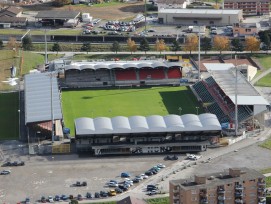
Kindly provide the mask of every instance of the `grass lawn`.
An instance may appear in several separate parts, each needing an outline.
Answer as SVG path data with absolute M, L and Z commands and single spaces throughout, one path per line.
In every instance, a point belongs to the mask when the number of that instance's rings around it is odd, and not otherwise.
M 267 177 L 266 178 L 266 188 L 267 188 L 271 187 L 271 176 Z
M 3 140 L 18 139 L 19 133 L 19 127 L 18 129 L 19 123 L 18 118 L 19 116 L 18 111 L 19 103 L 18 94 L 17 92 L 13 92 L 11 93 L 1 93 L 0 96 L 0 128 L 1 132 L 0 136 L 0 140 Z
M 256 76 L 257 76 L 263 72 L 264 71 L 271 68 L 271 56 L 263 54 L 261 55 L 256 55 L 252 56 L 255 57 L 259 62 L 263 68 L 263 70 L 260 70 L 258 71 Z M 271 74 L 269 74 L 259 80 L 256 84 L 258 86 L 265 86 L 267 87 L 271 86 L 271 77 L 270 79 Z
M 169 197 L 161 197 L 163 198 L 158 198 L 148 199 L 147 202 L 149 204 L 169 204 L 170 202 Z
M 270 87 L 271 87 L 271 74 L 270 73 L 268 74 L 264 77 L 259 80 L 256 84 L 257 86 Z
M 271 139 L 269 139 L 264 142 L 265 143 L 260 144 L 261 147 L 266 148 L 271 150 Z M 271 174 L 271 169 L 270 172 Z
M 179 107 L 183 108 L 181 114 L 187 114 L 189 113 L 196 114 L 196 106 L 199 106 L 198 102 L 189 88 L 190 87 L 163 87 L 141 88 L 124 88 L 96 90 L 71 90 L 67 91 L 63 90 L 62 95 L 62 103 L 65 125 L 67 127 L 71 129 L 71 135 L 74 135 L 74 119 L 81 117 L 90 117 L 92 118 L 104 116 L 105 117 L 126 116 L 143 115 L 141 116 L 176 114 L 180 114 Z M 199 113 L 204 112 L 200 108 Z

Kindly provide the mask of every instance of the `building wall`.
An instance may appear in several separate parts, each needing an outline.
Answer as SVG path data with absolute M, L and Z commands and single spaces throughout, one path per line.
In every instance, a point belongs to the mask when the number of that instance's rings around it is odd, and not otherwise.
M 185 16 L 182 14 L 174 13 L 176 14 L 168 13 L 158 13 L 158 19 L 159 23 L 167 24 L 190 25 L 207 25 L 205 26 L 212 25 L 230 25 L 236 23 L 240 23 L 240 22 L 242 18 L 242 12 L 238 13 L 240 14 L 230 14 L 232 15 L 227 14 L 223 14 L 218 16 L 219 19 L 215 18 L 215 16 L 211 15 L 202 14 L 198 15 L 194 14 L 188 14 Z
M 228 1 L 226 0 L 224 3 L 224 8 L 227 9 L 242 9 L 245 16 L 246 15 L 265 15 L 269 14 L 269 1 L 265 0 L 255 0 L 254 2 L 250 2 L 242 1 L 234 2 Z
M 257 34 L 258 32 L 258 28 L 256 27 L 247 28 L 243 27 L 237 27 L 237 26 L 233 28 L 233 35 L 236 36 L 234 35 L 241 36 L 248 36 L 253 35 L 253 36 Z

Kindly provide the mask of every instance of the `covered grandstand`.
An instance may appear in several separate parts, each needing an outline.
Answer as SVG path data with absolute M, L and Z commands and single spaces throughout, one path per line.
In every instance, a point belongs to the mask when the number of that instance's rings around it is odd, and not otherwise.
M 95 155 L 118 154 L 139 154 L 162 153 L 196 152 L 205 151 L 212 140 L 221 136 L 221 126 L 215 114 L 205 113 L 200 115 L 187 114 L 182 116 L 176 115 L 172 115 L 162 116 L 154 115 L 146 117 L 140 116 L 135 116 L 127 117 L 119 116 L 112 118 L 103 117 L 95 118 L 77 118 L 75 122 L 76 142 L 77 152 L 90 152 Z
M 102 86 L 141 85 L 149 85 L 172 84 L 179 84 L 182 77 L 182 68 L 179 62 L 155 61 L 151 61 L 145 60 L 143 61 L 123 61 L 89 62 L 86 61 L 82 62 L 72 62 L 64 65 L 65 77 L 65 85 L 69 87 L 95 87 Z
M 256 124 L 264 124 L 264 113 L 270 105 L 253 86 L 249 83 L 244 75 L 232 64 L 205 63 L 205 66 L 209 72 L 209 76 L 198 82 L 192 86 L 192 89 L 207 111 L 216 115 L 221 123 L 226 123 L 230 124 L 235 122 L 235 94 L 237 94 L 238 120 L 239 125 L 244 126 L 250 129 L 254 129 Z M 237 91 L 235 88 L 236 76 L 237 72 Z M 255 118 L 258 121 L 255 124 Z

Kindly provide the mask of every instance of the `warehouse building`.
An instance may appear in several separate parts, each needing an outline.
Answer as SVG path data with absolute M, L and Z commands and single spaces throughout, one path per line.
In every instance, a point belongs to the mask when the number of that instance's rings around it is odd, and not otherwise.
M 215 25 L 219 26 L 226 25 L 230 25 L 238 23 L 243 19 L 243 15 L 242 10 L 225 10 L 205 9 L 161 9 L 158 13 L 158 22 L 161 24 L 182 25 L 203 25 L 210 26 Z

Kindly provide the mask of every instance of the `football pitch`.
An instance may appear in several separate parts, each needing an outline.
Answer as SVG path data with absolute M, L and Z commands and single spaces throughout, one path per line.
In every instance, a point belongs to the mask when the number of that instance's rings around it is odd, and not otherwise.
M 19 135 L 19 115 L 18 111 L 19 107 L 19 99 L 18 92 L 14 92 L 12 93 L 1 93 L 0 96 L 0 131 L 1 129 L 0 136 L 0 140 L 5 140 L 18 139 Z
M 186 114 L 190 113 L 194 114 L 198 113 L 196 107 L 200 107 L 195 97 L 189 87 L 182 86 L 180 87 L 171 87 L 165 86 L 163 87 L 133 88 L 122 88 L 124 87 L 113 89 L 88 89 L 62 90 L 62 104 L 65 126 L 71 129 L 71 135 L 74 135 L 74 119 L 81 117 L 91 117 L 89 118 L 102 117 L 129 116 L 140 115 L 144 116 L 155 115 L 182 114 Z M 198 109 L 199 113 L 204 111 L 200 108 Z

